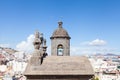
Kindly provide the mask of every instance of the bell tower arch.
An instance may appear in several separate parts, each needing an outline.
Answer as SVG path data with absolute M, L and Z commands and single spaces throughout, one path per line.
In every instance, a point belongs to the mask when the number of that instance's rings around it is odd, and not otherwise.
M 64 52 L 64 49 L 62 44 L 59 44 L 57 47 L 57 55 L 59 56 L 63 56 Z

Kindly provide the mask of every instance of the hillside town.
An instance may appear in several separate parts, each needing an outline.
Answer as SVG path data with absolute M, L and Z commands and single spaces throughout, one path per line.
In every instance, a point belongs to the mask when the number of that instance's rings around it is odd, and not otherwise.
M 24 71 L 26 67 L 28 58 L 29 56 L 28 57 L 23 53 L 25 52 L 20 52 L 10 48 L 4 48 L 0 47 L 0 80 L 26 80 L 26 78 L 23 74 Z
M 119 55 L 109 54 L 104 54 L 106 55 L 100 54 L 96 54 L 98 55 L 89 56 L 89 59 L 93 67 L 95 74 L 95 76 L 99 78 L 99 80 L 120 80 L 120 56 Z
M 26 80 L 26 78 L 23 74 L 29 59 L 30 59 L 31 55 L 32 54 L 26 54 L 23 52 L 17 51 L 13 49 L 9 48 L 4 48 L 0 47 L 0 80 Z M 119 55 L 109 54 L 104 54 L 106 55 L 101 54 L 97 54 L 95 55 L 87 56 L 89 59 L 93 67 L 95 73 L 95 77 L 96 77 L 100 80 L 120 80 L 120 57 Z

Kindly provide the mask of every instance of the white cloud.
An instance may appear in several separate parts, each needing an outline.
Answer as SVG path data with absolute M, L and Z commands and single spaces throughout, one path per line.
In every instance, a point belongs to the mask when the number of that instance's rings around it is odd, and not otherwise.
M 0 44 L 0 47 L 10 47 L 10 44 Z
M 116 51 L 117 49 L 106 46 L 104 46 L 108 43 L 104 40 L 98 39 L 94 39 L 96 40 L 83 42 L 79 45 L 77 46 L 72 46 L 70 47 L 70 51 L 71 55 L 80 55 L 93 54 L 99 53 L 102 54 L 113 53 L 114 54 L 115 53 L 116 55 Z
M 29 35 L 26 41 L 23 41 L 17 44 L 16 47 L 17 50 L 26 52 L 27 53 L 31 53 L 32 52 L 34 48 L 33 44 L 34 36 L 32 33 L 31 35 Z
M 70 53 L 72 56 L 81 55 L 92 54 L 94 52 L 93 48 L 89 47 L 76 46 L 75 48 L 75 46 L 71 46 L 70 49 Z
M 109 52 L 114 53 L 115 51 L 115 49 L 111 48 L 109 48 L 103 45 L 106 45 L 107 42 L 103 40 L 97 39 L 90 42 L 91 41 L 88 41 L 83 43 L 83 45 L 75 46 L 70 46 L 70 53 L 72 56 L 81 55 L 91 54 L 102 53 L 100 54 L 109 53 L 107 52 L 111 53 Z M 32 35 L 28 36 L 27 40 L 25 41 L 21 41 L 18 45 L 17 43 L 16 49 L 20 51 L 23 51 L 28 53 L 32 53 L 32 52 L 34 49 L 33 43 L 34 37 L 33 33 Z M 52 45 L 48 46 L 47 51 L 48 55 L 51 55 L 51 46 Z M 90 45 L 92 46 L 87 46 Z
M 70 48 L 70 55 L 78 55 L 80 52 L 80 47 L 76 47 L 72 46 Z
M 100 53 L 101 54 L 105 54 L 110 53 L 117 54 L 119 53 L 115 51 L 117 51 L 117 49 L 104 46 L 95 46 L 97 47 L 91 46 L 78 46 L 74 47 L 76 46 L 71 46 L 70 49 L 70 54 L 73 56 L 80 55 L 84 55 L 95 54 Z
M 107 42 L 103 40 L 97 39 L 94 40 L 88 43 L 90 44 L 87 45 L 96 46 L 103 46 L 107 44 Z

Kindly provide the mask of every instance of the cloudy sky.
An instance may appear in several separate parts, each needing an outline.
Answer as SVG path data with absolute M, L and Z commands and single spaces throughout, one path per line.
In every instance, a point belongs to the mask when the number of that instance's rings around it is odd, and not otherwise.
M 38 30 L 43 33 L 44 33 L 44 36 L 47 40 L 48 49 L 48 53 L 50 53 L 50 46 L 51 44 L 50 37 L 55 29 L 58 27 L 58 21 L 63 21 L 63 25 L 64 29 L 66 29 L 71 37 L 71 54 L 73 55 L 90 54 L 101 53 L 105 54 L 106 53 L 110 53 L 119 54 L 120 52 L 120 4 L 120 0 L 0 0 L 0 46 L 6 47 L 10 47 L 16 49 L 28 52 L 34 49 L 33 48 L 32 42 L 34 37 L 33 35 L 36 30 Z

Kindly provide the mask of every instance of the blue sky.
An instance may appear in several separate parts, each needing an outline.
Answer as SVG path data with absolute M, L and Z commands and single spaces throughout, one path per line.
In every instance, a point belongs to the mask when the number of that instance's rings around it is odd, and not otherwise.
M 107 43 L 104 45 L 100 45 L 96 48 L 98 48 L 114 49 L 113 53 L 120 53 L 120 26 L 120 0 L 0 0 L 0 44 L 9 44 L 9 47 L 15 48 L 17 44 L 21 43 L 21 42 L 26 40 L 29 35 L 33 34 L 36 30 L 40 30 L 38 31 L 43 32 L 47 40 L 47 45 L 50 46 L 50 41 L 49 37 L 51 36 L 53 32 L 58 26 L 58 21 L 61 20 L 63 21 L 63 26 L 68 32 L 71 37 L 71 47 L 74 48 L 83 48 L 90 47 L 95 48 L 97 47 L 93 45 L 85 45 L 90 43 L 91 42 L 95 42 L 95 40 L 98 40 L 98 43 L 101 39 Z M 80 49 L 77 51 L 81 51 Z M 86 48 L 85 51 L 87 50 Z

